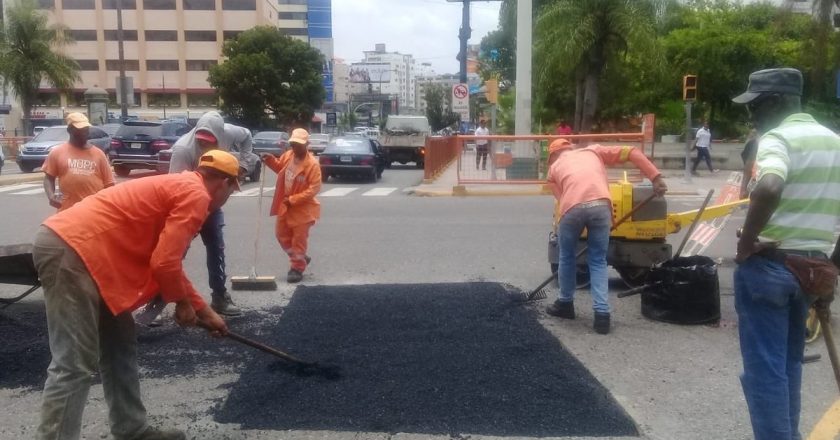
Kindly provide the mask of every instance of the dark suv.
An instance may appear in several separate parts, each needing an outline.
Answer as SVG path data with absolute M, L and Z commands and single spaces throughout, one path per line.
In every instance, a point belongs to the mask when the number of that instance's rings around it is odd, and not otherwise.
M 117 131 L 111 140 L 110 159 L 116 174 L 122 177 L 128 176 L 132 169 L 141 169 L 158 170 L 158 152 L 171 148 L 178 138 L 190 131 L 192 127 L 182 121 L 136 121 L 126 121 Z

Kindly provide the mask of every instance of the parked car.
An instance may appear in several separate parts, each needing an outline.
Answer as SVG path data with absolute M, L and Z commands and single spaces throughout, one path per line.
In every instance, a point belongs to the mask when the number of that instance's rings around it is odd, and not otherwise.
M 118 123 L 107 123 L 98 127 L 100 128 L 106 132 L 110 136 L 114 136 L 120 127 L 122 125 Z
M 143 169 L 158 170 L 158 153 L 163 150 L 170 149 L 177 139 L 191 130 L 191 126 L 182 121 L 148 121 L 132 120 L 123 123 L 111 140 L 110 158 L 116 174 L 122 177 L 128 176 L 132 169 Z
M 317 155 L 321 154 L 329 143 L 331 139 L 331 135 L 325 134 L 316 133 L 310 135 L 310 144 L 309 149 L 313 154 Z
M 41 132 L 32 139 L 21 146 L 17 155 L 16 162 L 23 173 L 30 173 L 42 166 L 51 149 L 56 146 L 65 143 L 69 140 L 69 134 L 66 126 L 45 127 Z M 99 148 L 108 156 L 111 138 L 102 128 L 93 125 L 89 130 L 89 143 Z
M 381 177 L 386 165 L 386 158 L 383 150 L 377 141 L 365 137 L 353 136 L 344 136 L 333 139 L 327 146 L 319 158 L 323 182 L 327 182 L 330 176 L 363 176 L 374 182 Z
M 280 155 L 288 149 L 288 141 L 289 137 L 288 133 L 280 131 L 262 131 L 253 136 L 253 149 L 255 154 L 266 153 L 270 153 L 276 155 Z

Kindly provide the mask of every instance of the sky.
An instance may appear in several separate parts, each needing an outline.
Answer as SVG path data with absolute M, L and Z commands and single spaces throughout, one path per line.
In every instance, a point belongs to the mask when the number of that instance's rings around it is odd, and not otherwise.
M 343 59 L 347 64 L 363 60 L 363 50 L 374 50 L 376 43 L 385 43 L 387 51 L 413 55 L 417 63 L 430 62 L 436 74 L 457 73 L 460 69 L 456 59 L 459 49 L 458 35 L 461 22 L 462 5 L 444 0 L 332 0 L 334 57 Z M 485 35 L 497 28 L 501 1 L 472 1 L 471 6 L 471 23 L 472 33 L 469 44 L 478 44 Z

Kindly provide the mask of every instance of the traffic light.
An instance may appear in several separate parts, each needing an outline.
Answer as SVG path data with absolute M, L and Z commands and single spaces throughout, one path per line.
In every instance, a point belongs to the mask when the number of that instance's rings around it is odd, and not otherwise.
M 696 75 L 685 75 L 683 78 L 683 101 L 695 101 L 697 98 L 697 79 Z
M 485 88 L 486 90 L 485 95 L 489 103 L 498 104 L 498 88 L 499 84 L 497 79 L 489 79 L 485 81 Z

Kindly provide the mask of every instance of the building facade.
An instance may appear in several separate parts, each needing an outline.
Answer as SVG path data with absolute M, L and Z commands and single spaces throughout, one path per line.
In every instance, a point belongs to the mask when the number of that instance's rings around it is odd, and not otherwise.
M 309 41 L 310 45 L 320 51 L 324 57 L 323 79 L 323 83 L 326 93 L 325 102 L 334 102 L 334 47 L 332 31 L 332 17 L 331 0 L 308 0 L 308 20 L 307 25 Z
M 396 103 L 397 108 L 415 108 L 416 86 L 415 60 L 412 55 L 386 51 L 386 44 L 377 44 L 374 51 L 364 51 L 364 61 L 350 65 L 349 80 L 351 94 L 370 94 L 387 95 L 389 99 Z
M 445 74 L 443 75 L 438 75 L 418 77 L 416 81 L 416 95 L 415 100 L 417 109 L 421 114 L 425 114 L 427 106 L 425 95 L 428 88 L 433 85 L 440 85 L 445 89 L 447 93 L 451 93 L 452 87 L 460 83 L 459 74 Z

